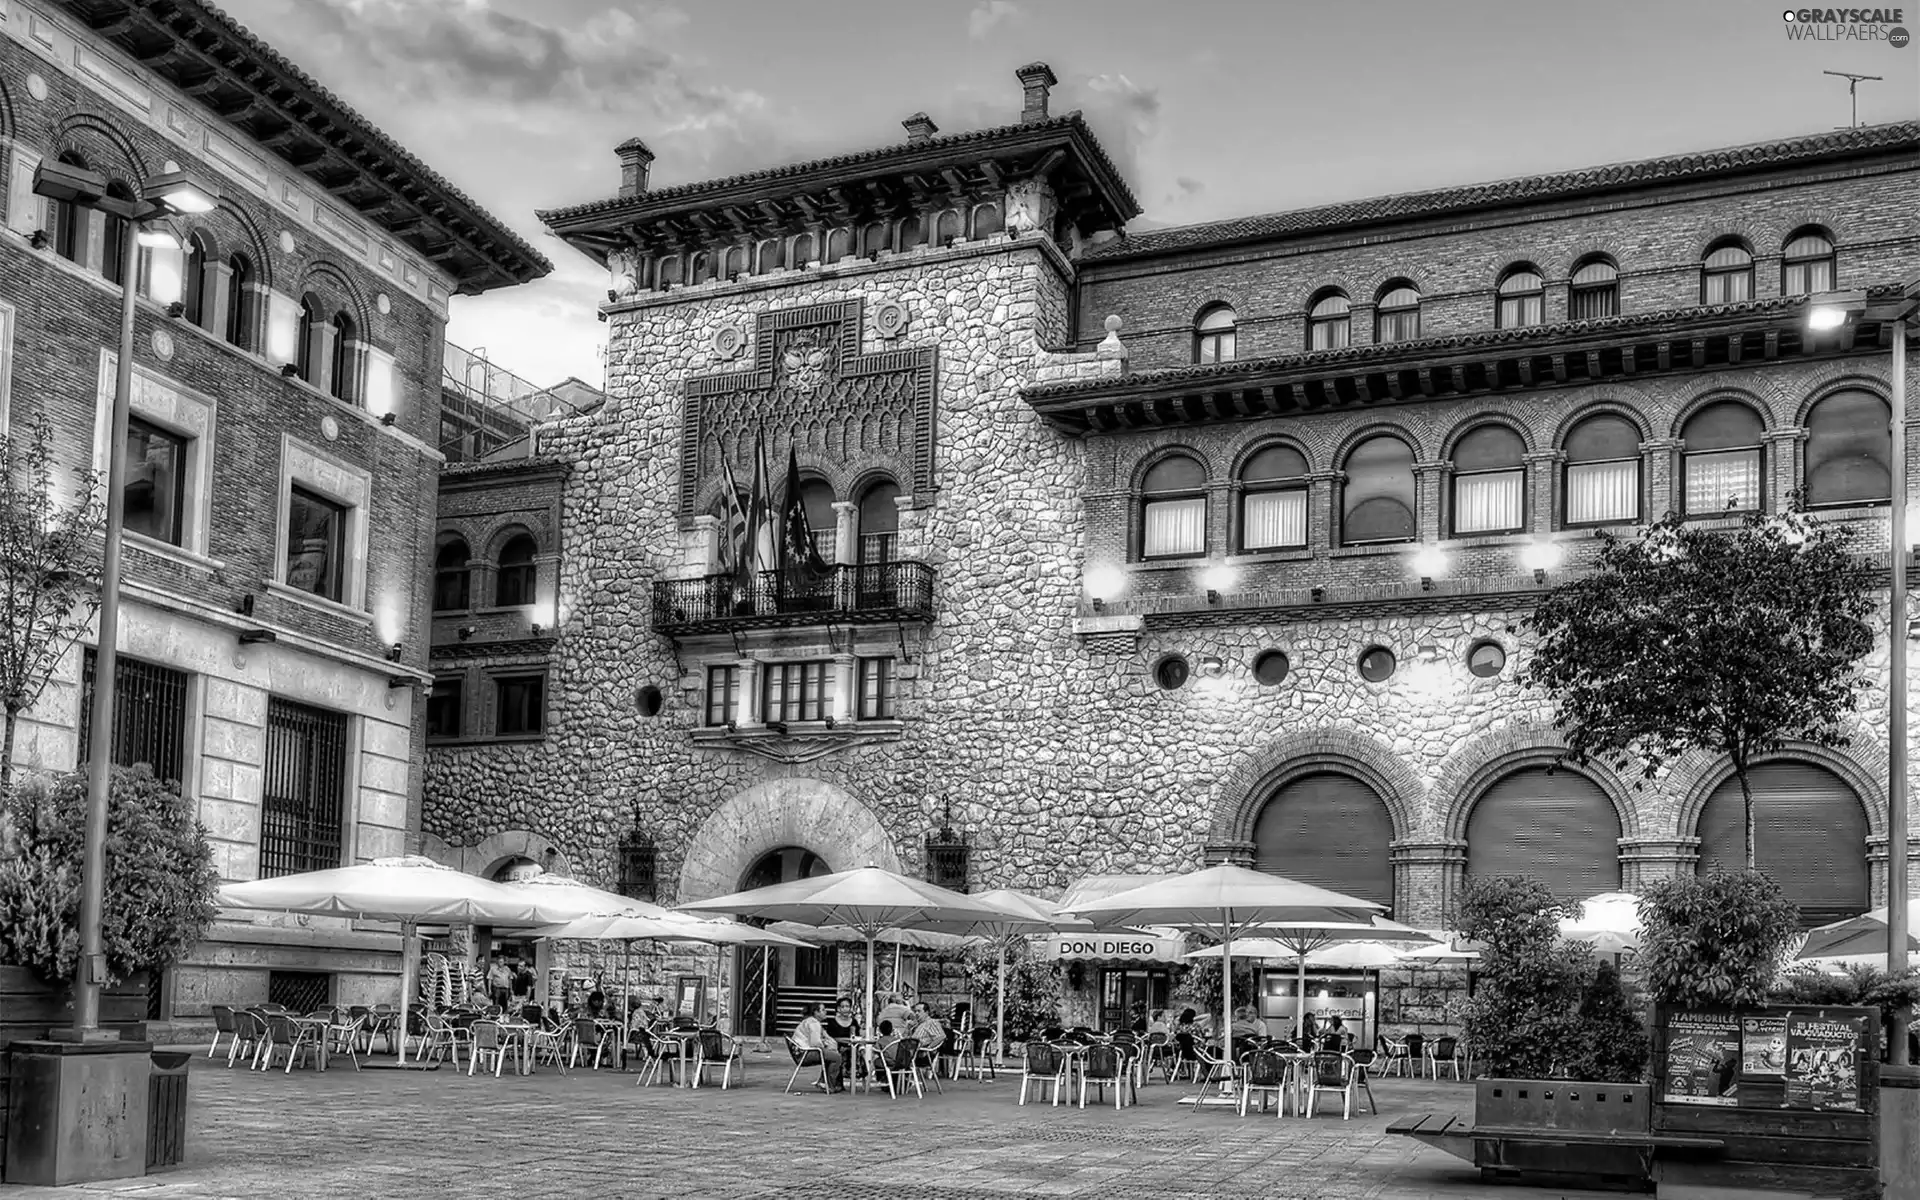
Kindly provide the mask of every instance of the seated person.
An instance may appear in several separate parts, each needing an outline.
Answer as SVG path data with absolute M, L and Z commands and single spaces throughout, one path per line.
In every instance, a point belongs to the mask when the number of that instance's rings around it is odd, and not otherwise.
M 912 1010 L 908 1004 L 903 1001 L 899 993 L 887 993 L 884 997 L 885 1002 L 875 1021 L 891 1022 L 897 1029 L 905 1027 L 911 1015 Z
M 822 1023 L 828 1035 L 839 1041 L 845 1042 L 857 1036 L 859 1031 L 859 1021 L 850 998 L 842 996 L 838 999 L 831 1014 Z
M 1152 1014 L 1147 1024 L 1146 1032 L 1149 1037 L 1155 1034 L 1171 1034 L 1171 1028 L 1170 1015 L 1167 1009 L 1156 1009 Z
M 1243 1018 L 1236 1018 L 1235 1030 L 1237 1034 L 1243 1032 L 1249 1037 L 1267 1038 L 1271 1036 L 1270 1028 L 1257 1009 L 1249 1007 L 1245 1012 Z
M 1352 1036 L 1344 1027 L 1342 1017 L 1333 1016 L 1322 1034 L 1322 1043 L 1326 1048 L 1343 1052 L 1350 1048 Z
M 943 1047 L 947 1039 L 947 1030 L 943 1023 L 933 1017 L 925 1001 L 917 1001 L 912 1007 L 908 1036 L 916 1040 L 921 1051 L 936 1055 Z
M 603 991 L 596 989 L 587 997 L 585 1007 L 585 1014 L 589 1020 L 598 1020 L 603 1019 L 608 1015 L 606 1005 L 606 997 Z
M 845 1061 L 838 1045 L 825 1032 L 821 1019 L 824 1014 L 824 1005 L 814 1001 L 806 1006 L 804 1018 L 792 1035 L 794 1043 L 801 1051 L 818 1051 L 826 1068 L 826 1090 L 837 1093 L 845 1090 L 844 1077 Z

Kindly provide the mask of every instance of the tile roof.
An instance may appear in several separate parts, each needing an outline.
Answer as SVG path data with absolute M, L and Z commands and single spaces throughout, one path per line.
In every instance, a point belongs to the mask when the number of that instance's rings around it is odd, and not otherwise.
M 1090 248 L 1083 257 L 1089 261 L 1128 258 L 1336 230 L 1342 228 L 1503 205 L 1538 202 L 1568 196 L 1715 176 L 1865 151 L 1920 150 L 1920 122 L 1907 121 L 1543 175 L 1364 199 L 1309 208 L 1125 235 Z

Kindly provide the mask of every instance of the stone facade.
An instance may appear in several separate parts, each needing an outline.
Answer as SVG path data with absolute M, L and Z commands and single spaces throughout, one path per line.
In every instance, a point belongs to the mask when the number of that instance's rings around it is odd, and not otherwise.
M 984 173 L 1006 184 L 1010 232 L 930 243 L 906 235 L 871 254 L 704 273 L 686 267 L 688 248 L 717 227 L 684 214 L 764 197 L 768 220 L 820 211 L 806 168 L 647 194 L 642 167 L 617 200 L 545 216 L 561 236 L 630 237 L 638 258 L 615 256 L 606 408 L 541 429 L 542 452 L 567 463 L 550 724 L 540 743 L 436 748 L 429 759 L 425 829 L 455 848 L 517 830 L 552 838 L 585 876 L 611 881 L 618 839 L 638 828 L 658 846 L 662 899 L 691 900 L 737 888 L 767 850 L 798 845 L 840 870 L 873 861 L 924 871 L 924 839 L 948 811 L 969 836 L 968 883 L 1053 894 L 1089 874 L 1165 872 L 1289 851 L 1260 832 L 1270 804 L 1329 775 L 1359 784 L 1384 812 L 1360 857 L 1387 874 L 1396 918 L 1440 926 L 1472 861 L 1471 812 L 1502 781 L 1555 761 L 1550 700 L 1523 687 L 1525 621 L 1537 588 L 1590 562 L 1593 530 L 1565 528 L 1561 441 L 1576 416 L 1615 410 L 1639 429 L 1641 514 L 1675 503 L 1685 419 L 1712 398 L 1739 398 L 1762 414 L 1769 509 L 1802 483 L 1806 415 L 1814 402 L 1846 387 L 1886 396 L 1886 357 L 1869 345 L 1795 343 L 1785 302 L 1731 310 L 1724 320 L 1774 320 L 1711 351 L 1694 313 L 1702 252 L 1726 234 L 1775 247 L 1789 228 L 1826 223 L 1844 284 L 1881 284 L 1920 268 L 1920 241 L 1901 225 L 1919 130 L 1826 139 L 1737 178 L 1710 156 L 1662 170 L 1627 168 L 1600 198 L 1527 194 L 1474 201 L 1498 216 L 1454 214 L 1445 197 L 1387 213 L 1272 218 L 1266 232 L 1192 231 L 1115 240 L 1128 200 L 1095 212 L 1101 184 L 1046 179 L 1066 154 Z M 767 618 L 719 584 L 725 461 L 745 487 L 756 433 L 833 491 L 842 564 L 863 482 L 882 470 L 901 488 L 895 556 L 933 569 L 933 613 Z M 1295 361 L 1187 369 L 1196 312 L 1226 300 L 1249 332 L 1240 357 L 1296 354 L 1308 295 L 1333 280 L 1357 298 L 1402 275 L 1434 299 L 1434 342 L 1411 342 L 1403 370 L 1294 387 L 1242 380 Z M 1619 825 L 1617 887 L 1697 869 L 1702 809 L 1728 769 L 1701 756 L 1643 787 L 1600 766 L 1571 771 Z M 1490 326 L 1495 260 L 1549 262 L 1544 339 L 1565 338 L 1570 264 L 1593 252 L 1619 259 L 1621 325 L 1598 323 L 1585 350 L 1550 346 L 1502 364 L 1519 330 L 1478 351 L 1463 330 Z M 1459 434 L 1492 418 L 1508 422 L 1525 444 L 1526 517 L 1518 534 L 1452 535 L 1450 457 Z M 1346 451 L 1366 434 L 1392 431 L 1413 449 L 1415 536 L 1400 546 L 1344 546 L 1338 530 Z M 1884 686 L 1866 689 L 1848 751 L 1791 748 L 1782 758 L 1818 767 L 1833 804 L 1863 811 L 1873 899 L 1885 891 Z M 1275 441 L 1297 447 L 1308 462 L 1307 534 L 1298 550 L 1233 554 L 1241 464 Z M 1204 553 L 1172 562 L 1142 560 L 1143 472 L 1173 450 L 1202 464 Z M 842 370 L 898 351 L 931 355 L 932 411 L 913 410 L 912 446 L 856 436 L 875 411 Z M 1382 1021 L 1414 1029 L 1442 1025 L 1460 971 L 1384 979 Z M 877 193 L 914 153 L 989 156 L 1050 125 L 1038 122 L 869 154 Z M 833 695 L 806 719 L 769 722 L 764 679 L 797 662 L 820 663 Z M 857 688 L 869 658 L 893 659 L 894 709 L 871 714 Z M 1885 504 L 1835 510 L 1884 555 Z M 1469 357 L 1482 395 L 1436 396 L 1432 382 Z M 1297 369 L 1361 370 L 1371 333 Z M 788 352 L 797 329 L 843 348 L 819 362 Z M 1369 683 L 1356 664 L 1381 646 L 1399 660 L 1390 678 Z M 1288 657 L 1284 677 L 1262 683 L 1253 664 L 1274 649 Z M 1504 663 L 1483 677 L 1466 660 L 1486 643 Z M 1308 829 L 1333 862 L 1347 830 Z M 1415 566 L 1412 554 L 1435 546 L 1445 567 Z M 656 710 L 634 702 L 647 686 L 668 697 Z M 1045 206 L 1082 196 L 1072 220 Z

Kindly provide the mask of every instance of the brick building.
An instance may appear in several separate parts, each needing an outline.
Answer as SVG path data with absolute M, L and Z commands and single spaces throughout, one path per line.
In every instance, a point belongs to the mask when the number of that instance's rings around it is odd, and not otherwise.
M 124 278 L 138 289 L 126 516 L 116 757 L 149 762 L 196 800 L 224 880 L 243 880 L 406 852 L 418 823 L 429 622 L 427 573 L 434 541 L 442 346 L 448 299 L 544 275 L 549 264 L 459 192 L 221 12 L 190 0 L 159 6 L 112 0 L 14 0 L 0 9 L 0 417 L 15 429 L 44 417 L 72 468 L 104 467 Z M 399 944 L 389 928 L 230 913 L 189 959 L 157 983 L 153 1015 L 204 1015 L 210 1002 L 359 1000 L 391 988 Z M 35 169 L 58 160 L 102 172 L 128 197 L 151 175 L 184 167 L 219 187 L 215 211 L 157 222 L 176 241 L 122 261 L 119 218 L 35 195 Z M 17 763 L 62 770 L 77 765 L 92 648 L 77 646 L 22 724 Z
M 552 230 L 611 269 L 607 405 L 541 429 L 541 452 L 563 471 L 545 725 L 539 738 L 431 750 L 424 831 L 483 869 L 513 853 L 548 855 L 600 880 L 656 879 L 662 899 L 690 900 L 797 873 L 873 864 L 1052 894 L 1091 877 L 1239 861 L 1379 900 L 1412 924 L 1443 925 L 1460 882 L 1472 874 L 1535 873 L 1582 897 L 1743 858 L 1738 799 L 1724 762 L 1689 759 L 1644 788 L 1601 767 L 1546 772 L 1559 749 L 1547 698 L 1519 687 L 1523 619 L 1541 591 L 1591 561 L 1595 529 L 1627 530 L 1673 508 L 1723 522 L 1728 507 L 1775 509 L 1796 489 L 1885 555 L 1889 448 L 1885 324 L 1809 335 L 1805 294 L 1840 286 L 1882 295 L 1920 272 L 1911 208 L 1920 126 L 1910 123 L 1127 236 L 1137 204 L 1079 115 L 1050 113 L 1051 71 L 1031 65 L 1017 124 L 948 136 L 916 113 L 902 145 L 655 191 L 644 143 L 623 143 L 618 197 L 542 214 Z M 1864 694 L 1848 751 L 1794 748 L 1758 769 L 1761 860 L 1813 917 L 1863 910 L 1885 891 L 1885 687 Z M 790 447 L 826 577 L 736 584 L 723 571 L 726 478 L 747 490 L 761 441 L 778 491 Z M 1074 1016 L 1099 1021 L 1158 993 L 1151 965 L 1108 963 L 1080 976 Z M 840 984 L 826 952 L 780 961 L 776 983 L 789 997 Z M 1438 1020 L 1429 991 L 1382 996 L 1388 1023 Z M 738 1011 L 744 1029 L 759 1023 L 751 961 Z

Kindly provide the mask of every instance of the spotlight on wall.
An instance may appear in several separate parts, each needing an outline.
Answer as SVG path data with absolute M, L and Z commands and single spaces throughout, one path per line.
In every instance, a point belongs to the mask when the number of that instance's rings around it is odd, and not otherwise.
M 457 632 L 460 640 L 465 641 L 471 639 L 478 631 L 476 626 L 470 625 L 459 627 Z
M 1118 597 L 1125 588 L 1126 578 L 1125 573 L 1111 564 L 1088 569 L 1085 573 L 1083 586 L 1095 609 L 1100 610 L 1106 602 Z
M 1319 603 L 1323 601 L 1325 596 L 1325 587 L 1315 586 L 1310 589 L 1310 595 L 1312 602 Z
M 411 676 L 393 675 L 388 677 L 388 686 L 391 691 L 403 688 L 412 688 L 416 682 Z
M 184 303 L 180 301 L 172 301 L 166 307 L 166 315 L 171 318 L 178 318 L 184 315 L 185 309 Z
M 383 426 L 391 427 L 395 425 L 397 420 L 397 413 L 389 411 L 381 416 L 380 421 Z
M 280 370 L 280 374 L 284 377 L 292 377 L 297 374 L 299 369 L 296 363 L 289 362 L 281 365 Z
M 45 230 L 36 229 L 30 236 L 30 246 L 35 249 L 45 249 L 50 243 L 50 239 Z
M 603 311 L 597 313 L 597 319 L 602 323 L 606 323 L 608 320 L 608 314 Z
M 618 293 L 616 289 L 609 288 L 606 293 L 607 299 L 610 302 L 615 302 L 618 298 Z
M 1544 585 L 1547 581 L 1547 572 L 1545 568 L 1537 567 L 1533 569 L 1532 574 L 1534 581 L 1537 585 Z
M 253 615 L 255 604 L 255 596 L 251 593 L 243 595 L 237 606 L 237 610 L 240 615 L 249 616 Z
M 238 640 L 241 645 L 264 643 L 273 643 L 277 641 L 277 636 L 275 632 L 263 629 L 250 629 L 242 631 L 239 635 Z
M 830 715 L 825 718 L 825 726 L 830 729 L 836 727 L 836 718 Z
M 1447 565 L 1446 553 L 1438 546 L 1430 543 L 1418 548 L 1412 556 L 1410 564 L 1414 572 L 1424 579 L 1437 577 L 1443 574 Z
M 1521 559 L 1523 567 L 1530 570 L 1536 584 L 1546 584 L 1548 572 L 1560 563 L 1562 554 L 1560 547 L 1552 542 L 1538 541 L 1529 544 L 1522 550 Z
M 1435 587 L 1434 580 L 1429 576 L 1422 576 L 1420 583 L 1423 592 L 1432 592 Z
M 1206 592 L 1206 599 L 1209 604 L 1218 604 L 1221 598 L 1218 590 L 1209 587 Z
M 543 636 L 543 627 L 539 622 L 530 623 L 530 635 L 536 638 Z
M 1105 601 L 1099 597 L 1093 597 L 1090 602 L 1092 607 L 1095 612 L 1101 612 L 1105 610 Z
M 399 641 L 391 644 L 387 651 L 387 660 L 396 662 L 401 659 L 403 652 L 403 645 Z
M 785 721 L 768 721 L 765 726 L 770 730 L 781 735 L 786 735 L 790 729 Z

